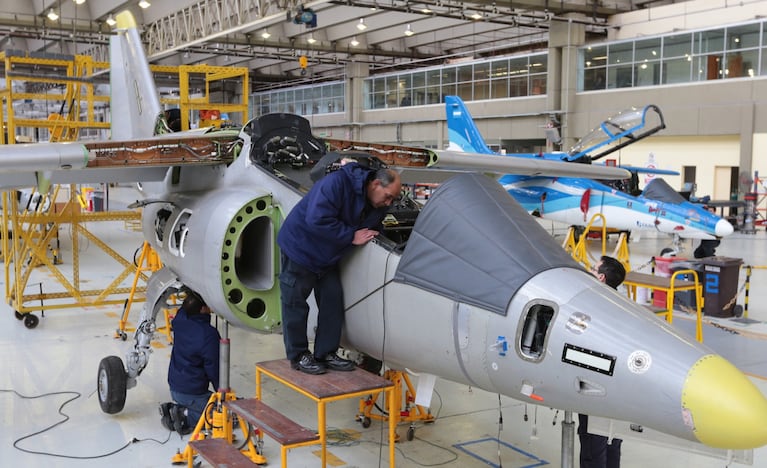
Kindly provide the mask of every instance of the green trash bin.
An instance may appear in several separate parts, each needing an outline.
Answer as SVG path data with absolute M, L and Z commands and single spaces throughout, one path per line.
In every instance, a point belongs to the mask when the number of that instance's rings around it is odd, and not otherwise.
M 698 280 L 702 282 L 704 297 L 703 314 L 718 317 L 730 317 L 734 316 L 736 301 L 733 300 L 738 292 L 739 267 L 743 264 L 743 259 L 717 256 L 700 259 L 702 277 Z

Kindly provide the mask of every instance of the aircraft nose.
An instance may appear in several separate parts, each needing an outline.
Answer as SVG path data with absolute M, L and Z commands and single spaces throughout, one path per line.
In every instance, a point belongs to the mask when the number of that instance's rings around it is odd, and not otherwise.
M 722 237 L 727 236 L 733 233 L 734 229 L 731 223 L 724 219 L 722 219 L 716 222 L 715 229 L 715 236 Z
M 691 421 L 694 426 L 693 432 L 699 441 L 709 446 L 727 449 L 748 449 L 760 447 L 767 443 L 767 400 L 758 389 L 743 373 L 719 355 L 705 355 L 688 372 L 682 395 L 682 408 L 687 422 Z

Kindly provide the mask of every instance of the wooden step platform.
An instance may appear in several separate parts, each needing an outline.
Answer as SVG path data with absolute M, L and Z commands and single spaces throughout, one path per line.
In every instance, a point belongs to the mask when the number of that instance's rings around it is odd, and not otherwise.
M 200 440 L 190 441 L 189 444 L 203 459 L 214 467 L 241 468 L 250 468 L 259 466 L 252 461 L 224 439 L 218 438 L 207 438 Z
M 286 446 L 293 446 L 310 442 L 319 443 L 319 435 L 305 428 L 257 399 L 241 399 L 225 402 L 225 406 L 257 428 L 261 430 L 281 445 Z

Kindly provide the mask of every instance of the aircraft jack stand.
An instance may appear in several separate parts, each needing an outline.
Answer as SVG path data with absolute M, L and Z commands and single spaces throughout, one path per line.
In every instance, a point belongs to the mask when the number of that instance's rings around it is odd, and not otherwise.
M 404 372 L 395 370 L 387 370 L 384 374 L 384 379 L 391 381 L 395 387 L 393 393 L 395 400 L 393 407 L 398 408 L 403 408 L 402 395 L 404 381 L 406 387 L 405 394 L 404 409 L 394 416 L 398 422 L 402 421 L 411 422 L 407 432 L 407 440 L 412 441 L 414 437 L 416 421 L 422 421 L 427 424 L 434 422 L 434 416 L 430 414 L 428 410 L 422 406 L 414 404 L 415 400 L 416 394 L 408 375 Z M 385 413 L 379 414 L 374 414 L 373 410 L 376 405 L 378 397 L 383 393 L 379 393 L 360 399 L 359 406 L 359 413 L 356 419 L 360 422 L 365 429 L 369 427 L 372 419 L 387 421 L 389 416 Z M 396 441 L 399 441 L 399 435 L 396 435 Z M 384 403 L 383 408 L 389 407 Z
M 233 416 L 224 406 L 224 401 L 232 401 L 236 399 L 236 395 L 233 391 L 225 392 L 220 391 L 212 394 L 202 414 L 189 438 L 189 442 L 209 438 L 223 438 L 230 444 L 234 443 L 234 426 L 235 422 Z M 257 440 L 255 444 L 251 435 L 250 425 L 238 417 L 236 422 L 242 432 L 245 441 L 238 449 L 255 463 L 262 465 L 268 462 L 262 454 L 263 441 L 261 432 L 255 428 L 253 432 Z M 194 466 L 194 451 L 188 443 L 183 452 L 177 452 L 171 459 L 172 464 L 187 464 L 190 468 Z

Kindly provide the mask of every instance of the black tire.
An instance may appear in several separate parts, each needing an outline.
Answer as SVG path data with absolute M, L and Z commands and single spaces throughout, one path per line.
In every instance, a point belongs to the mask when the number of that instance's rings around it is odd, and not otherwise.
M 364 416 L 361 422 L 363 428 L 369 428 L 371 425 L 371 418 Z
M 26 328 L 30 329 L 34 329 L 39 323 L 39 319 L 36 315 L 29 313 L 25 315 L 23 321 Z
M 412 441 L 414 438 L 415 428 L 413 427 L 409 427 L 407 431 L 406 436 L 407 441 Z
M 16 319 L 21 320 L 23 320 L 25 315 L 17 311 L 14 311 L 14 316 L 15 314 Z
M 126 399 L 127 383 L 127 375 L 121 358 L 117 356 L 109 356 L 102 359 L 99 365 L 97 380 L 97 393 L 102 411 L 108 414 L 115 414 L 121 411 L 124 407 Z

